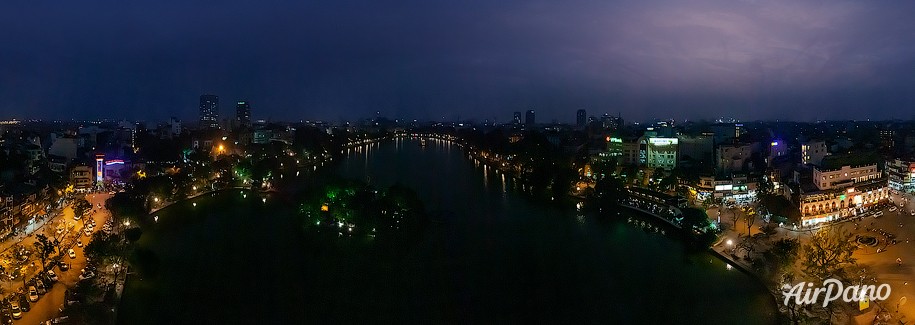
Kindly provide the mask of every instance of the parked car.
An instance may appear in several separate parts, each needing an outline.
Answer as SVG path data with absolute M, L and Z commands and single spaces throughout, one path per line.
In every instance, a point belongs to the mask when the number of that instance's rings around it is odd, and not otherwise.
M 77 240 L 76 244 L 78 248 L 79 247 L 83 247 L 83 244 L 81 240 Z
M 29 285 L 28 293 L 28 297 L 29 301 L 33 302 L 37 302 L 39 298 L 39 295 L 37 289 L 34 285 L 30 286 Z
M 20 308 L 23 312 L 28 312 L 30 309 L 30 304 L 28 299 L 26 295 L 20 293 L 16 295 L 17 298 L 19 302 Z
M 71 247 L 67 252 L 68 256 L 72 259 L 74 259 L 76 258 L 76 254 L 74 250 Z
M 63 271 L 67 271 L 69 268 L 69 264 L 66 263 L 62 261 L 58 261 L 57 264 L 60 270 Z
M 55 282 L 59 281 L 57 276 L 53 270 L 48 270 L 47 273 L 48 278 L 52 281 Z
M 22 311 L 19 305 L 19 303 L 17 299 L 13 299 L 10 303 L 10 308 L 13 320 L 14 319 L 18 319 L 22 318 Z
M 889 211 L 893 212 L 897 210 L 897 208 L 894 204 L 894 206 L 891 206 L 889 209 Z
M 39 296 L 40 295 L 44 295 L 47 291 L 44 282 L 40 280 L 37 280 L 35 286 L 38 291 Z

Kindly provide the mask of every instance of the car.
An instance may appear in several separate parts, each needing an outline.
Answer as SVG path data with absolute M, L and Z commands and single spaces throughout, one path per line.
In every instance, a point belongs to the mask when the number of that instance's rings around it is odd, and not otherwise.
M 47 291 L 47 288 L 42 280 L 37 280 L 35 286 L 38 291 L 39 296 L 40 295 L 44 295 Z
M 28 298 L 24 295 L 20 293 L 16 295 L 15 299 L 17 299 L 19 303 L 20 307 L 20 309 L 24 312 L 28 312 L 30 309 L 30 304 Z
M 53 270 L 48 270 L 47 273 L 49 279 L 54 282 L 58 281 L 58 277 L 57 276 L 54 272 Z
M 59 261 L 58 260 L 57 265 L 61 271 L 67 271 L 69 268 L 69 264 L 62 261 Z
M 37 302 L 39 298 L 39 295 L 37 289 L 34 285 L 28 287 L 28 298 L 30 302 Z
M 76 254 L 74 250 L 71 247 L 67 252 L 68 256 L 72 259 L 74 259 L 76 258 Z
M 76 243 L 77 247 L 83 247 L 83 244 L 81 240 L 78 240 Z
M 884 213 L 881 211 L 877 211 L 874 215 L 875 218 L 877 218 L 881 216 L 883 216 Z
M 85 229 L 84 233 L 86 237 L 92 236 L 91 235 L 91 231 L 89 229 Z
M 7 313 L 0 313 L 0 324 L 6 325 L 13 324 L 13 320 L 11 316 L 7 315 Z
M 79 277 L 80 280 L 90 279 L 94 277 L 95 275 L 93 271 L 85 269 L 84 268 Z
M 10 306 L 11 312 L 13 319 L 18 319 L 22 318 L 22 310 L 21 310 L 19 305 L 18 300 L 14 299 L 10 302 Z
M 889 211 L 893 212 L 897 210 L 897 207 L 895 206 L 891 206 L 889 209 Z

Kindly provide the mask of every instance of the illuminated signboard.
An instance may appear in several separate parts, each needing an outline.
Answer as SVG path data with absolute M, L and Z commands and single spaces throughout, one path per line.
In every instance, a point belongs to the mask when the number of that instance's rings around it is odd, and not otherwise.
M 119 164 L 119 165 L 123 165 L 124 163 L 124 161 L 122 160 L 112 160 L 105 162 L 105 166 L 109 166 Z
M 104 175 L 104 156 L 102 155 L 97 155 L 96 158 L 96 163 L 97 167 L 96 174 L 96 181 L 100 183 L 103 181 Z
M 729 191 L 733 189 L 733 185 L 729 185 L 716 185 L 715 187 L 715 191 Z
M 617 138 L 611 137 L 610 139 L 609 137 L 609 142 L 617 143 L 621 143 L 623 142 L 621 138 Z M 912 171 L 915 172 L 915 170 Z
M 678 144 L 678 138 L 649 138 L 649 143 L 653 145 L 658 146 L 674 145 Z
M 778 142 L 777 141 L 773 141 L 772 143 L 771 141 L 771 146 L 777 146 L 778 144 Z

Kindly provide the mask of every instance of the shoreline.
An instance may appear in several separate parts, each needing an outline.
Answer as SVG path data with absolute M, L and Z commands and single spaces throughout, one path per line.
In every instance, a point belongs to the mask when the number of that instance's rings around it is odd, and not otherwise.
M 734 260 L 725 254 L 714 249 L 715 244 L 720 243 L 720 240 L 703 251 L 708 253 L 753 279 L 764 291 L 768 293 L 771 298 L 772 307 L 776 315 L 775 322 L 777 325 L 781 312 L 778 303 L 778 298 L 775 291 L 771 290 L 766 283 L 765 279 L 751 269 Z M 677 230 L 680 235 L 685 236 L 683 229 L 675 225 L 664 218 L 638 208 L 628 206 L 621 203 L 619 206 L 627 209 L 634 213 L 647 216 L 654 220 L 661 220 L 665 224 Z M 685 238 L 679 239 L 683 245 L 688 243 L 682 242 Z

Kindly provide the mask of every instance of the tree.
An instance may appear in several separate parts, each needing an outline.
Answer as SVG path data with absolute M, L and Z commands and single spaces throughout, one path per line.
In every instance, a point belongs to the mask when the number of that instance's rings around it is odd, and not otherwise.
M 746 217 L 748 232 L 747 231 L 748 236 L 752 235 L 751 232 L 751 228 L 756 219 L 756 210 L 754 209 L 750 209 L 750 210 L 746 212 Z
M 75 216 L 82 218 L 92 207 L 92 204 L 83 198 L 78 198 L 73 204 L 72 208 Z M 85 218 L 84 221 L 85 223 Z
M 774 189 L 774 185 L 768 176 L 763 176 L 759 182 L 758 181 L 757 190 L 758 195 L 767 195 L 772 193 Z
M 797 239 L 785 238 L 773 242 L 771 248 L 763 253 L 763 255 L 766 261 L 766 266 L 768 266 L 771 279 L 776 282 L 781 279 L 783 273 L 791 269 L 797 259 L 800 249 L 800 244 Z
M 734 230 L 739 232 L 739 229 L 737 229 L 737 221 L 739 220 L 739 216 L 734 209 L 728 209 L 731 213 L 731 214 L 729 218 L 732 224 L 732 226 Z M 719 206 L 719 210 L 720 212 L 723 208 L 723 204 L 720 208 Z
M 845 268 L 856 265 L 856 260 L 852 255 L 857 248 L 851 238 L 851 234 L 841 229 L 824 228 L 816 232 L 811 238 L 808 244 L 804 245 L 803 249 L 804 255 L 802 261 L 802 266 L 805 273 L 809 276 L 821 280 L 829 278 L 842 277 L 845 275 Z
M 757 244 L 758 244 L 759 238 L 755 236 L 751 236 L 740 234 L 738 234 L 736 249 L 740 251 L 740 250 L 744 251 L 748 260 L 752 259 L 752 253 L 755 252 Z
M 50 241 L 48 237 L 42 234 L 38 234 L 36 237 L 36 241 L 33 243 L 40 258 L 42 262 L 42 270 L 46 270 L 45 269 L 46 262 L 51 253 L 53 253 L 55 249 L 52 242 Z

